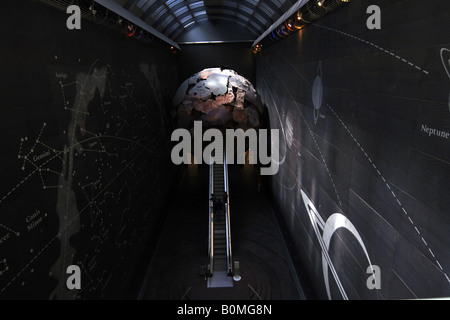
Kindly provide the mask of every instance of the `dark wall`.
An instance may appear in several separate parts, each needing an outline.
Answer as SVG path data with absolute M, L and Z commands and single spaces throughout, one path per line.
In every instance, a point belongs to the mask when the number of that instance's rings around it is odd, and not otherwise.
M 181 45 L 182 51 L 179 52 L 179 73 L 181 82 L 198 72 L 206 68 L 223 67 L 234 70 L 239 74 L 245 77 L 254 83 L 255 77 L 254 58 L 251 49 L 251 43 L 247 42 L 242 43 L 205 44 Z
M 293 252 L 311 280 L 320 298 L 328 299 L 325 283 L 329 282 L 331 299 L 342 299 L 344 291 L 349 299 L 400 299 L 450 296 L 450 210 L 450 150 L 449 146 L 450 118 L 449 100 L 450 80 L 450 2 L 445 0 L 430 0 L 425 7 L 423 1 L 361 0 L 353 2 L 282 41 L 264 50 L 257 58 L 257 88 L 269 110 L 271 127 L 281 129 L 281 170 L 273 179 L 272 188 L 290 235 Z M 366 26 L 368 5 L 379 5 L 381 9 L 382 30 L 369 30 Z M 381 290 L 369 290 L 366 284 L 370 274 L 365 273 L 370 265 L 378 265 L 381 271 Z
M 136 298 L 142 274 L 141 265 L 147 266 L 155 242 L 159 234 L 164 205 L 172 179 L 173 168 L 170 164 L 170 103 L 178 81 L 176 59 L 168 51 L 129 39 L 100 25 L 83 19 L 81 31 L 69 31 L 66 27 L 66 13 L 35 1 L 5 1 L 0 4 L 3 23 L 9 27 L 0 30 L 0 85 L 1 103 L 0 132 L 0 294 L 1 298 L 73 299 Z M 81 290 L 71 291 L 66 289 L 67 269 L 71 264 L 81 267 Z

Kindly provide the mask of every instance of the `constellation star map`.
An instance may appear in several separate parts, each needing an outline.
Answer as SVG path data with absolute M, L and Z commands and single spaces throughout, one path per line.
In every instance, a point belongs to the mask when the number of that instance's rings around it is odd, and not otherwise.
M 166 118 L 162 113 L 164 106 L 161 94 L 155 94 L 159 89 L 158 66 L 143 61 L 138 67 L 116 68 L 97 59 L 82 71 L 80 67 L 49 66 L 48 71 L 54 98 L 54 109 L 58 123 L 46 122 L 35 124 L 35 132 L 18 137 L 10 136 L 17 142 L 17 151 L 14 178 L 2 183 L 0 202 L 0 249 L 3 254 L 0 258 L 0 289 L 2 294 L 7 296 L 9 291 L 24 290 L 34 282 L 27 279 L 39 269 L 53 286 L 48 298 L 55 299 L 74 299 L 91 296 L 105 298 L 105 292 L 115 276 L 113 269 L 123 270 L 123 276 L 127 277 L 127 259 L 146 238 L 153 219 L 152 214 L 158 205 L 156 201 L 163 191 L 160 187 L 164 178 L 164 170 L 153 170 L 167 167 L 168 146 L 160 122 Z M 71 265 L 79 265 L 82 271 L 83 291 L 69 291 L 66 287 L 66 268 Z M 59 133 L 57 139 L 53 138 L 55 131 Z M 40 233 L 39 241 L 32 241 Z M 18 255 L 16 250 L 26 252 Z M 15 215 L 14 219 L 9 219 L 9 215 Z

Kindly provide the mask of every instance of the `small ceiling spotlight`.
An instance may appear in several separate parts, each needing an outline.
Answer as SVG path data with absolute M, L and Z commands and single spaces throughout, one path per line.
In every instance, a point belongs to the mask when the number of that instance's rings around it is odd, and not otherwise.
M 298 29 L 298 30 L 302 28 L 306 25 L 306 21 L 303 18 L 303 16 L 301 12 L 297 12 L 295 19 L 293 20 L 293 24 L 294 28 Z
M 134 24 L 130 23 L 129 22 L 126 29 L 126 33 L 127 37 L 131 37 L 134 36 L 137 30 L 136 26 Z
M 331 0 L 327 1 L 323 0 L 313 0 L 311 1 L 306 1 L 308 5 L 301 7 L 277 26 L 276 27 L 272 27 L 265 33 L 265 37 L 257 40 L 258 44 L 262 42 L 265 46 L 270 46 L 272 43 L 277 42 L 299 30 L 300 30 L 328 14 L 347 3 L 352 2 L 349 0 Z M 252 49 L 256 50 L 256 44 Z
M 295 24 L 292 20 L 292 19 L 288 20 L 287 20 L 285 24 L 287 28 L 290 32 L 295 32 Z
M 172 54 L 177 54 L 177 50 L 174 46 L 170 46 L 170 50 Z
M 262 45 L 261 44 L 257 44 L 257 45 L 253 47 L 253 53 L 256 53 L 254 54 L 261 52 L 262 48 Z

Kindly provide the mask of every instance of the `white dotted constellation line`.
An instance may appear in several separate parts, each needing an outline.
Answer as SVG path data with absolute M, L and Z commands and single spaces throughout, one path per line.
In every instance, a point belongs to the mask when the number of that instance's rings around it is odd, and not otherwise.
M 117 137 L 109 136 L 100 136 L 93 137 L 79 142 L 73 146 L 67 148 L 59 152 L 55 155 L 49 160 L 44 163 L 43 166 L 47 164 L 53 160 L 59 157 L 60 154 L 64 154 L 77 145 L 80 145 L 86 142 L 101 138 L 120 140 L 133 143 L 140 147 L 144 150 L 136 156 L 130 163 L 134 163 L 135 160 L 145 151 L 150 154 L 154 154 L 155 152 L 147 147 L 135 141 L 129 139 Z M 39 256 L 61 235 L 58 234 L 28 263 L 26 265 L 0 292 L 4 292 L 6 288 L 10 286 Z M 38 172 L 38 170 L 36 170 L 31 173 L 24 179 L 12 189 L 0 200 L 0 204 L 7 198 L 16 190 Z M 96 197 L 92 199 L 88 205 L 80 211 L 79 215 L 72 220 L 67 226 L 67 227 L 71 225 L 84 211 L 88 209 L 95 200 L 103 193 L 101 191 Z M 107 188 L 125 171 L 131 167 L 128 163 L 127 166 L 119 173 L 117 175 L 103 190 L 103 192 Z M 1 224 L 0 223 L 0 227 L 12 232 L 18 236 L 20 236 L 20 233 L 13 230 Z
M 444 274 L 448 282 L 450 283 L 450 280 L 439 261 L 436 257 L 414 222 L 393 190 L 385 178 L 374 163 L 367 153 L 354 136 L 349 129 L 342 120 L 333 109 L 330 105 L 327 104 L 328 107 L 344 127 L 349 134 L 371 164 L 377 173 L 381 178 L 386 185 L 389 190 L 400 207 L 417 233 L 435 261 L 440 269 Z
M 41 180 L 42 185 L 44 190 L 49 189 L 58 189 L 63 188 L 60 186 L 47 186 L 44 181 L 42 174 L 42 172 L 50 172 L 60 176 L 64 176 L 60 173 L 55 171 L 48 168 L 43 168 L 45 164 L 41 166 L 36 165 L 36 163 L 30 159 L 31 154 L 33 153 L 37 145 L 41 145 L 45 148 L 50 152 L 57 154 L 57 150 L 54 149 L 40 141 L 42 135 L 44 130 L 47 125 L 48 124 L 44 123 L 41 129 L 37 139 L 36 139 L 34 144 L 31 148 L 29 153 L 25 155 L 22 155 L 23 142 L 28 141 L 27 137 L 22 139 L 20 144 L 19 151 L 18 159 L 23 159 L 23 163 L 22 170 L 25 171 L 25 167 L 26 163 L 31 164 L 37 170 L 33 172 L 38 172 Z M 59 159 L 64 163 L 64 160 L 58 155 Z M 51 158 L 54 159 L 56 158 Z
M 81 114 L 89 115 L 89 113 L 73 109 L 74 108 L 69 108 L 68 106 L 70 103 L 66 98 L 64 90 L 65 87 L 73 85 L 77 86 L 79 85 L 79 81 L 77 80 L 76 82 L 68 83 L 69 84 L 64 84 L 61 82 L 60 81 L 60 86 L 61 88 L 63 101 L 64 109 L 66 110 L 70 110 L 76 112 L 83 113 Z
M 3 228 L 8 231 L 14 233 L 18 238 L 20 235 L 20 233 L 11 229 L 7 227 L 2 224 L 0 224 L 0 227 Z
M 46 245 L 22 268 L 17 275 L 12 278 L 0 291 L 2 293 L 15 281 L 16 281 L 19 276 L 42 254 L 46 251 L 49 246 L 56 240 L 61 237 L 62 233 L 66 233 L 66 231 L 69 227 L 71 225 L 86 211 L 87 211 L 97 198 L 101 196 L 124 172 L 130 167 L 130 164 L 132 164 L 145 152 L 142 151 L 128 164 L 119 172 L 117 174 L 97 195 L 81 210 L 80 210 L 78 215 L 74 217 L 71 221 L 68 221 L 63 230 L 57 234 L 54 238 L 51 239 L 47 245 Z
M 346 36 L 350 37 L 354 39 L 365 43 L 385 53 L 390 55 L 407 64 L 424 73 L 425 74 L 429 75 L 429 72 L 424 69 L 405 59 L 395 54 L 395 53 L 385 49 L 371 42 L 348 33 L 338 30 L 324 26 L 316 24 L 312 24 L 312 25 L 342 34 Z
M 42 253 L 59 237 L 57 236 L 50 240 L 50 241 L 41 251 L 26 264 L 26 266 L 21 269 L 19 273 L 10 280 L 7 285 L 5 285 L 0 292 L 2 292 L 2 293 L 16 280 Z
M 36 170 L 32 172 L 0 199 L 0 204 L 28 180 L 36 173 L 40 173 L 42 182 L 41 168 L 53 160 L 61 155 L 66 153 L 77 145 L 81 145 L 83 143 L 94 139 L 105 138 L 111 138 L 131 142 L 141 147 L 146 151 L 152 153 L 156 153 L 138 142 L 123 138 L 117 137 L 97 135 L 98 136 L 73 144 L 64 150 L 57 153 L 56 151 L 49 147 L 49 149 L 54 151 L 56 155 L 39 167 L 37 167 L 34 163 L 30 162 L 36 167 Z M 14 277 L 1 291 L 2 293 L 8 287 L 41 255 L 60 235 L 57 235 Z M 60 82 L 64 104 L 67 103 L 64 91 L 64 86 L 75 85 L 79 85 L 79 81 L 63 85 L 65 84 Z M 84 88 L 93 68 L 99 60 L 98 58 L 92 65 L 82 86 L 82 97 L 84 94 Z M 33 147 L 34 148 L 39 143 L 46 147 L 46 145 L 39 141 L 39 140 L 46 125 L 45 122 Z M 76 117 L 78 117 L 78 113 L 84 113 L 79 111 L 81 100 L 78 103 L 78 110 L 69 108 L 65 105 L 64 106 L 66 110 L 76 111 Z M 1 224 L 0 223 L 0 227 L 12 232 L 18 236 L 21 234 Z M 120 173 L 118 173 L 116 178 L 124 172 L 129 166 L 128 164 L 125 169 Z M 72 220 L 72 222 L 66 225 L 66 229 L 78 216 Z M 22 144 L 21 142 L 19 153 L 20 155 L 22 148 Z M 58 187 L 44 187 L 44 189 L 56 188 Z M 96 78 L 100 78 L 95 75 L 95 72 L 92 77 Z M 80 211 L 81 214 L 87 207 Z M 137 159 L 142 153 L 141 153 L 134 159 Z M 92 203 L 98 196 L 91 201 Z M 27 162 L 25 158 L 24 163 Z M 111 181 L 107 187 L 112 183 Z M 135 104 L 138 104 L 134 101 Z M 109 85 L 111 87 L 110 82 Z
M 110 139 L 119 140 L 132 143 L 140 147 L 146 151 L 151 154 L 160 154 L 155 151 L 150 149 L 144 145 L 137 141 L 132 141 L 134 140 L 114 136 L 104 135 L 97 135 L 97 136 L 86 139 L 75 144 L 61 151 L 59 151 L 52 157 L 40 166 L 38 167 L 41 168 L 48 164 L 52 161 L 57 158 L 61 159 L 60 156 L 70 151 L 70 149 L 87 142 L 99 139 Z M 38 168 L 32 172 L 14 187 L 5 195 L 0 199 L 0 204 L 5 201 L 8 197 L 22 185 L 31 178 L 34 174 L 39 173 Z M 156 140 L 162 133 L 161 133 L 153 139 Z M 89 150 L 83 150 L 89 152 Z M 111 156 L 115 156 L 112 153 Z M 106 151 L 105 153 L 109 155 Z
M 56 155 L 39 167 L 32 163 L 37 169 L 31 173 L 17 185 L 12 189 L 0 200 L 0 204 L 22 185 L 31 178 L 34 174 L 38 172 L 41 174 L 40 168 L 50 162 L 54 159 L 74 148 L 75 146 L 72 140 L 72 145 L 65 150 L 58 153 L 55 150 Z M 2 293 L 8 287 L 47 249 L 60 235 L 60 233 L 54 238 L 15 276 L 1 291 Z M 76 143 L 79 145 L 90 140 L 102 138 L 111 138 L 124 141 L 133 142 L 135 146 L 140 146 L 147 152 L 153 153 L 155 152 L 138 142 L 123 138 L 99 135 L 95 137 Z M 86 78 L 82 86 L 82 97 L 84 94 L 84 88 L 93 68 L 98 61 L 97 59 L 92 65 Z M 90 204 L 81 210 L 79 215 L 72 220 L 69 224 L 66 224 L 66 229 L 74 222 L 76 218 L 84 212 L 100 194 L 91 200 Z M 60 82 L 64 103 L 67 104 L 63 87 L 74 84 L 79 85 L 78 80 L 76 82 L 64 85 Z M 67 108 L 66 104 L 64 106 L 66 110 L 71 110 L 76 112 L 76 118 L 78 114 L 84 112 L 79 111 L 81 100 L 78 103 L 78 110 Z M 128 164 L 108 185 L 105 189 L 111 185 L 113 181 L 127 169 L 130 169 Z M 38 143 L 42 144 L 39 139 L 46 125 L 45 123 L 39 135 L 39 137 L 36 141 L 34 147 Z M 12 230 L 0 224 L 0 227 L 2 227 L 9 231 L 13 232 L 19 237 L 19 233 Z M 94 78 L 100 78 L 94 74 L 93 75 Z M 134 158 L 137 159 L 143 152 Z M 20 151 L 21 153 L 22 144 L 20 145 Z M 65 249 L 63 254 L 65 257 Z M 133 101 L 136 105 L 136 101 Z
M 51 189 L 59 189 L 63 186 L 46 186 L 43 180 L 42 172 L 50 172 L 61 176 L 61 173 L 55 171 L 48 168 L 46 169 L 41 169 L 55 159 L 58 158 L 64 163 L 64 161 L 61 157 L 61 155 L 68 152 L 72 148 L 78 145 L 81 145 L 86 142 L 103 138 L 121 140 L 131 142 L 136 146 L 140 146 L 148 152 L 153 154 L 154 152 L 143 145 L 138 141 L 117 137 L 97 135 L 91 138 L 82 141 L 73 146 L 61 151 L 58 151 L 46 145 L 39 140 L 44 128 L 45 128 L 46 124 L 44 123 L 38 138 L 32 148 L 33 150 L 37 144 L 40 144 L 47 148 L 56 154 L 40 166 L 38 166 L 26 158 L 32 152 L 25 156 L 21 156 L 19 155 L 20 159 L 24 157 L 24 164 L 27 162 L 31 163 L 36 169 L 32 172 L 14 187 L 5 195 L 0 199 L 0 204 L 6 200 L 13 193 L 19 188 L 33 176 L 37 173 L 40 175 L 41 182 L 44 190 Z M 110 156 L 114 156 L 118 157 L 118 154 L 111 154 L 104 150 L 91 150 L 83 149 L 83 151 L 88 152 L 92 152 L 105 153 Z M 0 224 L 0 228 L 3 228 L 8 231 L 12 232 L 18 236 L 20 233 L 9 228 L 2 224 Z M 23 142 L 20 143 L 19 153 L 22 153 L 22 148 Z

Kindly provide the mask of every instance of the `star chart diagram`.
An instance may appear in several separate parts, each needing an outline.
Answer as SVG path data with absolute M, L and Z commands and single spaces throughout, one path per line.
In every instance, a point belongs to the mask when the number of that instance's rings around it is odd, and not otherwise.
M 36 134 L 17 137 L 17 159 L 15 176 L 18 181 L 7 181 L 10 189 L 0 197 L 0 295 L 7 296 L 11 292 L 26 292 L 33 283 L 27 280 L 30 274 L 40 272 L 52 285 L 48 285 L 49 299 L 75 299 L 84 296 L 104 297 L 105 290 L 112 282 L 115 270 L 128 270 L 127 258 L 145 238 L 150 219 L 158 194 L 163 172 L 151 170 L 162 165 L 166 148 L 161 129 L 163 103 L 160 91 L 157 66 L 144 62 L 137 67 L 122 70 L 97 59 L 87 69 L 49 66 L 49 75 L 53 90 L 54 108 L 57 120 L 40 123 Z M 82 269 L 82 291 L 69 291 L 66 287 L 66 267 L 76 264 Z M 29 190 L 37 194 L 36 201 L 21 201 L 21 195 Z M 44 241 L 37 243 L 27 240 L 38 233 L 42 233 Z M 21 219 L 7 219 L 15 211 L 23 211 Z M 105 256 L 104 252 L 117 252 L 115 256 Z M 146 193 L 154 195 L 145 197 Z

